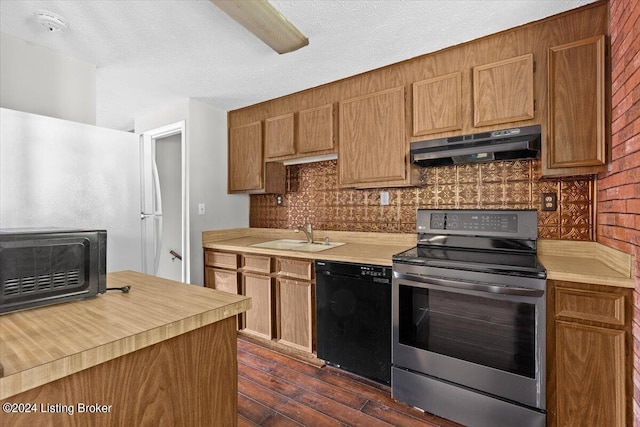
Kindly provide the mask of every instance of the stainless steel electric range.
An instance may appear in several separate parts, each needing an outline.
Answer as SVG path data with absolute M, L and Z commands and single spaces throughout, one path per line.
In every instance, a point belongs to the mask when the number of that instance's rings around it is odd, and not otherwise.
M 469 426 L 545 426 L 545 311 L 546 271 L 537 258 L 537 212 L 533 210 L 434 210 L 420 209 L 417 213 L 417 247 L 393 256 L 392 305 L 392 393 L 394 398 L 429 412 Z

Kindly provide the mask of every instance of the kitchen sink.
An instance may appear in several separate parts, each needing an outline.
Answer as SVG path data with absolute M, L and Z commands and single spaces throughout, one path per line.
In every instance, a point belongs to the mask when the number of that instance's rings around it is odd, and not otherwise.
M 289 250 L 311 252 L 318 252 L 344 245 L 346 243 L 332 242 L 327 243 L 321 242 L 308 243 L 308 241 L 288 239 L 280 239 L 249 245 L 255 247 L 272 249 L 283 250 Z

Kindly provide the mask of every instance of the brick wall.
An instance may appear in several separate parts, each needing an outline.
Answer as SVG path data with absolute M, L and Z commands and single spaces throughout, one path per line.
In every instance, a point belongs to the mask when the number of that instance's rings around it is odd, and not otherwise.
M 609 22 L 611 42 L 612 109 L 611 113 L 612 147 L 612 167 L 611 171 L 598 177 L 597 230 L 597 241 L 635 255 L 636 259 L 636 285 L 634 293 L 633 330 L 634 341 L 633 400 L 634 426 L 640 426 L 640 3 L 636 0 L 609 0 Z

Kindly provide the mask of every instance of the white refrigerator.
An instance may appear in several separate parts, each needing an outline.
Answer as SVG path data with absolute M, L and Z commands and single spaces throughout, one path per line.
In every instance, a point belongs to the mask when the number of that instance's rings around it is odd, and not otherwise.
M 162 210 L 162 200 L 159 174 L 156 159 L 156 141 L 147 134 L 143 134 L 141 138 L 141 210 L 140 217 L 141 221 L 142 257 L 142 264 L 141 271 L 149 274 L 156 275 L 158 271 L 160 258 L 160 252 L 162 240 L 163 221 Z
M 150 267 L 148 257 L 155 254 L 161 235 L 161 200 L 159 196 L 159 184 L 153 181 L 153 167 L 143 160 L 144 148 L 139 134 L 131 133 L 1 108 L 0 113 L 0 228 L 29 227 L 57 227 L 107 230 L 107 271 L 131 270 L 155 273 Z

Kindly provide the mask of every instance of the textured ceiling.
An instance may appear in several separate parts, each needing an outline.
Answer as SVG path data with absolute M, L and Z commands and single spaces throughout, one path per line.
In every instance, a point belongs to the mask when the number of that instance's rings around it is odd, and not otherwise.
M 309 47 L 280 56 L 229 18 L 208 0 L 59 0 L 34 1 L 0 0 L 0 31 L 97 66 L 97 124 L 102 126 L 126 130 L 132 129 L 134 115 L 179 98 L 190 97 L 212 104 L 224 110 L 232 110 L 322 84 L 467 41 L 590 3 L 594 0 L 315 0 L 271 0 L 272 4 L 310 39 Z M 34 21 L 33 12 L 42 9 L 53 12 L 64 18 L 69 27 L 65 33 L 49 33 Z

